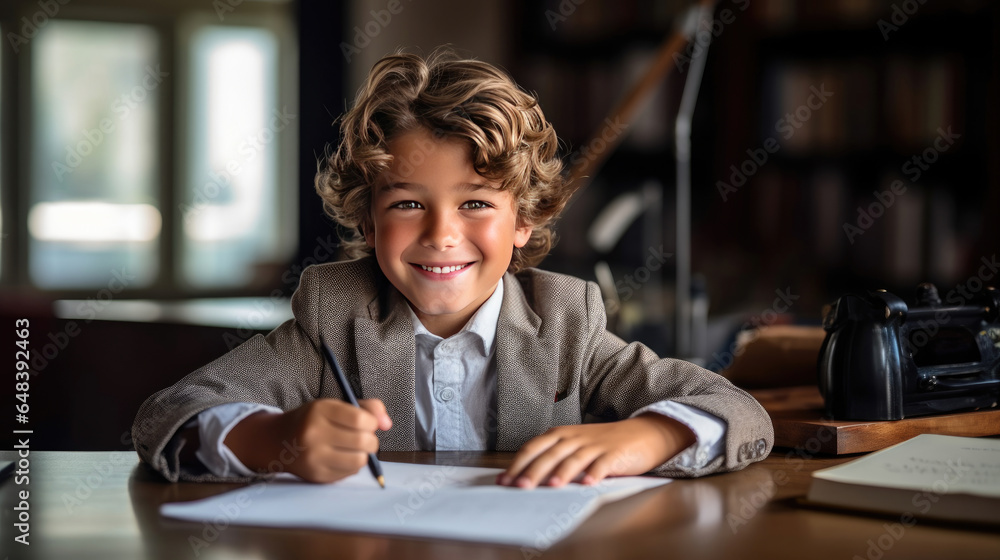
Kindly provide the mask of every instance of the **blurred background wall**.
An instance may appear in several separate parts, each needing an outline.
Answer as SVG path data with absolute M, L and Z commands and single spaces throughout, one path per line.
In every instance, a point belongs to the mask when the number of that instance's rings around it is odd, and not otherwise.
M 719 369 L 735 331 L 745 324 L 818 323 L 824 304 L 847 292 L 883 288 L 908 298 L 917 282 L 935 281 L 943 293 L 992 281 L 1000 237 L 1000 142 L 997 112 L 1000 11 L 993 2 L 917 0 L 720 0 L 631 124 L 615 123 L 610 111 L 652 63 L 665 41 L 679 29 L 693 2 L 640 0 L 442 1 L 10 0 L 0 6 L 0 321 L 30 320 L 32 424 L 42 447 L 72 449 L 129 447 L 128 426 L 143 397 L 289 316 L 287 301 L 304 266 L 337 259 L 337 227 L 325 217 L 312 185 L 318 160 L 337 139 L 336 118 L 344 111 L 374 60 L 399 48 L 426 53 L 441 44 L 506 68 L 520 85 L 535 93 L 559 133 L 568 170 L 589 158 L 608 158 L 559 222 L 560 243 L 542 267 L 595 280 L 600 265 L 616 331 L 675 355 L 676 177 L 674 126 L 685 78 L 699 48 L 708 54 L 692 124 L 692 296 L 703 320 L 697 344 L 682 356 Z M 613 151 L 591 135 L 622 141 Z

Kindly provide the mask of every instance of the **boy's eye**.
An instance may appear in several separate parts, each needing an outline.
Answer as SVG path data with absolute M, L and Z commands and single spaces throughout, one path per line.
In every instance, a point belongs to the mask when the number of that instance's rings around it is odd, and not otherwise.
M 485 201 L 473 200 L 475 201 L 469 201 L 465 203 L 460 207 L 463 209 L 470 209 L 474 210 L 490 208 L 493 206 Z
M 390 208 L 403 209 L 418 209 L 422 207 L 418 202 L 414 201 L 400 201 L 390 205 Z

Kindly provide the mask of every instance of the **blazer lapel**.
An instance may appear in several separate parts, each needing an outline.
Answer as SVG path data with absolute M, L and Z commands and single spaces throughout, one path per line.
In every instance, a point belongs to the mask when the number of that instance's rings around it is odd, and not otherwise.
M 545 431 L 550 425 L 558 375 L 558 363 L 550 352 L 546 352 L 539 336 L 541 320 L 529 306 L 521 285 L 517 278 L 508 273 L 504 277 L 504 296 L 496 335 L 497 383 L 497 451 L 515 451 L 533 437 Z
M 402 451 L 416 450 L 415 423 L 415 356 L 413 326 L 405 308 L 406 302 L 396 289 L 389 288 L 369 303 L 366 314 L 355 317 L 355 344 L 361 392 L 360 398 L 377 398 L 382 400 L 393 423 L 392 428 L 380 436 L 381 450 Z

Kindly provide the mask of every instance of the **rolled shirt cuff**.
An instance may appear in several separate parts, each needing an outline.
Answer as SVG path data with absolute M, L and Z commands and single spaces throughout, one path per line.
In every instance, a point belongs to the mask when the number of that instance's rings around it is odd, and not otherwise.
M 211 473 L 221 477 L 244 476 L 253 476 L 257 474 L 246 467 L 224 443 L 226 437 L 233 427 L 248 416 L 261 411 L 281 413 L 281 409 L 272 406 L 254 403 L 229 403 L 207 409 L 198 414 L 197 419 L 199 431 L 200 445 L 195 455 Z

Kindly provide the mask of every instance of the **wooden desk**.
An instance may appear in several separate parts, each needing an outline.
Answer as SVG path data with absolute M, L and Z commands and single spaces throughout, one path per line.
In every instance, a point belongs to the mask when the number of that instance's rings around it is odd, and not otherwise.
M 622 559 L 655 557 L 733 559 L 752 558 L 925 559 L 1000 558 L 1000 534 L 920 523 L 908 528 L 893 525 L 899 518 L 875 518 L 804 508 L 794 500 L 805 494 L 811 470 L 840 463 L 849 458 L 804 459 L 780 449 L 767 459 L 740 472 L 675 482 L 608 505 L 594 514 L 573 534 L 542 554 L 510 547 L 310 530 L 294 530 L 228 526 L 219 531 L 206 525 L 176 521 L 158 516 L 160 503 L 205 497 L 238 487 L 232 484 L 167 484 L 146 469 L 132 452 L 31 452 L 30 483 L 30 548 L 12 542 L 16 492 L 24 488 L 8 477 L 0 488 L 3 530 L 0 557 L 56 559 L 183 559 L 401 558 L 468 559 Z M 381 453 L 382 460 L 495 467 L 505 466 L 512 455 L 497 453 Z M 195 552 L 192 539 L 202 539 L 209 545 Z M 14 453 L 0 450 L 0 459 L 12 459 Z

